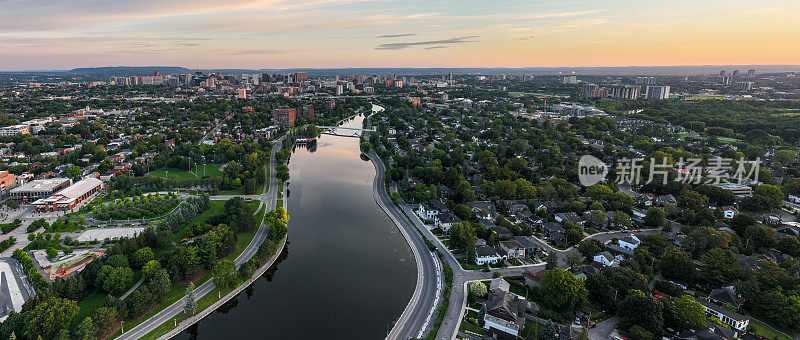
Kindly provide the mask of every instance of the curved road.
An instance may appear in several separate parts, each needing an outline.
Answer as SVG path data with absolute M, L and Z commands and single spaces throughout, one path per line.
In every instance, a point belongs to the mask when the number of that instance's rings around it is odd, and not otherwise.
M 130 339 L 138 339 L 143 337 L 165 322 L 167 322 L 183 311 L 184 304 L 182 298 L 135 327 L 116 338 L 125 340 Z M 277 200 L 277 180 L 275 177 L 275 154 L 282 146 L 285 136 L 276 141 L 271 151 L 269 166 L 271 171 L 270 172 L 269 188 L 266 194 L 258 195 L 241 195 L 241 197 L 257 198 L 261 201 L 260 208 L 271 210 L 276 208 Z M 251 258 L 265 239 L 269 228 L 262 221 L 253 239 L 244 251 L 234 260 L 237 267 Z M 212 291 L 215 287 L 213 281 L 209 279 L 195 289 L 196 298 L 199 299 Z M 225 199 L 237 196 L 236 195 L 226 196 L 211 197 L 214 199 Z
M 385 173 L 385 168 L 381 160 L 373 151 L 370 156 L 376 169 L 376 174 L 373 185 L 373 193 L 377 202 L 398 227 L 411 248 L 417 264 L 417 281 L 415 290 L 409 303 L 387 336 L 387 339 L 399 339 L 422 338 L 427 330 L 432 326 L 435 319 L 434 313 L 439 302 L 444 288 L 443 272 L 438 260 L 429 249 L 426 243 L 413 224 L 408 221 L 396 207 L 387 193 L 384 179 Z

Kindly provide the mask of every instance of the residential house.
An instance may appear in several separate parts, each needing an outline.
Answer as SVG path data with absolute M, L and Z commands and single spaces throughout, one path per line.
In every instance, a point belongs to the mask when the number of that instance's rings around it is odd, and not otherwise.
M 743 299 L 741 295 L 737 294 L 734 286 L 726 286 L 726 287 L 715 289 L 710 293 L 708 299 L 712 302 L 718 305 L 722 306 L 726 304 L 730 304 L 733 307 L 738 310 L 743 303 Z
M 499 245 L 502 250 L 506 252 L 507 258 L 511 258 L 516 259 L 523 258 L 527 257 L 525 252 L 526 248 L 519 242 L 514 239 L 509 239 L 511 240 L 500 241 Z
M 447 211 L 447 207 L 439 200 L 430 200 L 419 204 L 418 208 L 417 213 L 420 218 L 424 220 L 434 220 L 436 216 L 445 211 Z
M 522 274 L 526 286 L 533 288 L 534 287 L 542 287 L 543 277 L 547 270 L 541 270 L 536 272 L 528 271 L 524 271 Z
M 450 212 L 446 211 L 441 213 L 434 217 L 435 226 L 441 229 L 445 232 L 449 232 L 449 231 L 453 224 L 461 222 L 459 218 Z
M 634 235 L 630 234 L 618 239 L 618 247 L 626 249 L 632 251 L 636 249 L 641 243 L 640 239 Z
M 734 207 L 730 206 L 724 206 L 723 208 L 722 206 L 723 217 L 727 219 L 731 219 L 740 212 Z
M 489 336 L 494 339 L 503 339 L 516 340 L 525 322 L 519 298 L 507 292 L 501 291 L 492 291 L 485 306 L 484 321 L 484 328 L 489 331 Z
M 525 249 L 525 255 L 532 258 L 534 257 L 538 257 L 542 254 L 543 250 L 542 245 L 537 241 L 533 238 L 529 236 L 514 236 L 513 239 L 520 243 Z
M 735 329 L 741 331 L 745 331 L 750 321 L 749 317 L 740 314 L 717 305 L 705 299 L 700 298 L 695 300 L 702 305 L 706 312 L 707 316 L 716 318 Z
M 582 225 L 586 222 L 578 216 L 575 212 L 568 212 L 566 213 L 559 213 L 555 214 L 555 220 L 561 223 L 567 221 L 580 225 Z
M 495 264 L 505 259 L 505 256 L 499 254 L 495 248 L 490 246 L 480 246 L 475 249 L 476 255 L 475 261 L 477 265 Z
M 623 260 L 623 257 L 619 255 L 615 256 L 608 252 L 609 251 L 605 251 L 598 254 L 593 257 L 593 261 L 601 264 L 607 267 L 618 267 L 620 262 Z
M 542 233 L 545 239 L 549 241 L 560 242 L 565 239 L 565 229 L 559 223 L 553 222 L 546 222 L 541 225 Z
M 675 198 L 672 194 L 668 194 L 666 195 L 661 195 L 656 198 L 656 202 L 658 206 L 663 206 L 667 204 L 677 204 L 677 202 Z

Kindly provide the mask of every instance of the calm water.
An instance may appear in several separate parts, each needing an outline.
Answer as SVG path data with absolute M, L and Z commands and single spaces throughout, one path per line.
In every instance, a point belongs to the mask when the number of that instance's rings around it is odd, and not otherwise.
M 372 163 L 361 160 L 357 138 L 322 135 L 313 151 L 298 147 L 291 156 L 288 207 L 290 216 L 289 241 L 283 260 L 237 297 L 176 338 L 183 339 L 264 338 L 289 339 L 382 339 L 408 303 L 415 285 L 416 266 L 410 249 L 400 233 L 373 199 L 372 184 L 375 173 Z M 350 127 L 361 127 L 362 117 L 344 124 Z

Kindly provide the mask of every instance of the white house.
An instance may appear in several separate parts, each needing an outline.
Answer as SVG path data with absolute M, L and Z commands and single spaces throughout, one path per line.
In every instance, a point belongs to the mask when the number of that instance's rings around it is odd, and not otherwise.
M 490 246 L 480 246 L 476 248 L 476 258 L 475 260 L 477 265 L 494 264 L 498 263 L 506 258 L 505 256 L 499 254 L 495 248 Z
M 640 239 L 634 235 L 631 234 L 623 237 L 618 240 L 618 246 L 622 248 L 627 249 L 632 251 L 636 249 L 641 243 Z
M 723 215 L 723 217 L 727 219 L 732 219 L 737 213 L 738 215 L 738 211 L 735 207 L 729 206 L 724 206 L 726 207 L 722 207 Z
M 441 201 L 431 200 L 426 202 L 420 203 L 418 207 L 417 213 L 420 218 L 424 220 L 434 220 L 436 216 L 442 212 L 448 210 Z
M 737 330 L 741 331 L 745 331 L 748 325 L 750 320 L 748 317 L 714 304 L 708 300 L 700 298 L 695 300 L 702 305 L 706 312 L 707 316 L 715 318 Z
M 605 251 L 598 254 L 593 257 L 593 261 L 600 263 L 605 266 L 612 267 L 618 267 L 620 262 L 623 260 L 622 256 L 613 256 L 610 252 Z

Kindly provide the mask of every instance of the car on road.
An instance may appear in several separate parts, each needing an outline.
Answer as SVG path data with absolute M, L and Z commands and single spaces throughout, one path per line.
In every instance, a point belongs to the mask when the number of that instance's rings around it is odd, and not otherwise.
M 486 268 L 482 269 L 482 272 L 490 272 L 490 270 L 491 269 Z
M 591 329 L 596 327 L 597 326 L 596 323 L 592 322 L 591 321 L 588 325 L 588 328 Z
M 635 230 L 633 231 L 638 233 L 643 231 L 640 229 L 636 229 L 638 230 Z

